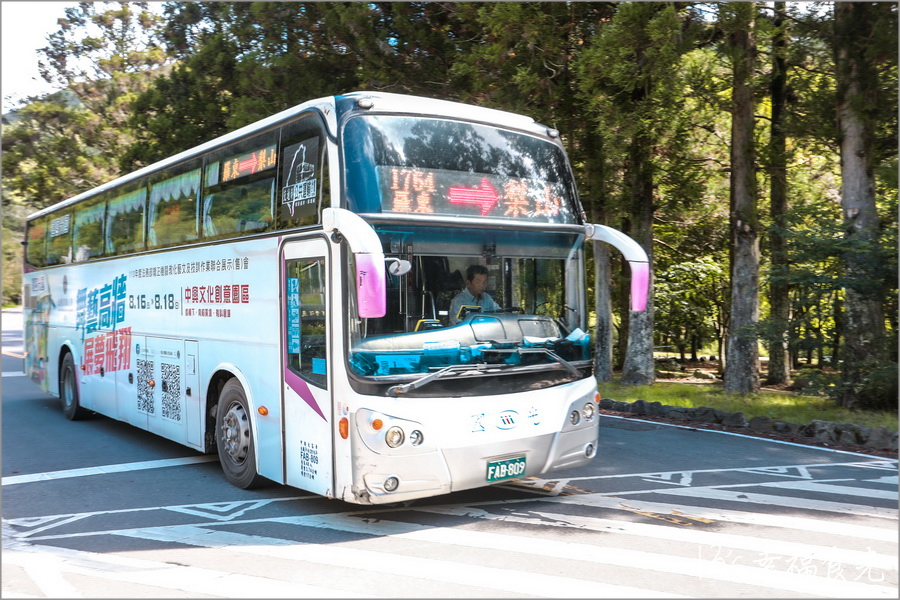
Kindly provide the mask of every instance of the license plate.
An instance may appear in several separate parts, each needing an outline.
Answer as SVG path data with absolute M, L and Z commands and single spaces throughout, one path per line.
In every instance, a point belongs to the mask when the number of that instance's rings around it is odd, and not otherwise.
M 486 481 L 489 483 L 509 479 L 521 477 L 525 475 L 526 461 L 526 456 L 515 457 L 491 461 L 487 463 Z

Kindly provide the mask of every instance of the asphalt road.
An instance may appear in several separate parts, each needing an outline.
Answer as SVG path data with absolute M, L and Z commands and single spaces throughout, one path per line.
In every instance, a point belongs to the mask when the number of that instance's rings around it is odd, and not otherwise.
M 363 508 L 276 485 L 249 492 L 228 485 L 214 460 L 140 430 L 99 416 L 75 423 L 64 419 L 57 399 L 48 397 L 21 375 L 21 331 L 14 316 L 4 313 L 2 372 L 2 597 L 264 597 L 723 597 L 898 597 L 898 461 L 733 435 L 604 416 L 598 458 L 588 467 L 556 474 L 550 480 L 533 479 L 383 508 Z

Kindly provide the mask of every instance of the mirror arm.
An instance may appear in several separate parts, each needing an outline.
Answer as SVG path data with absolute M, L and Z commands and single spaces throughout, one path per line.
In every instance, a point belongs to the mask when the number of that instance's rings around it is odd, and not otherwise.
M 356 284 L 359 318 L 375 318 L 384 316 L 386 312 L 385 260 L 380 239 L 374 229 L 358 215 L 345 209 L 331 207 L 323 210 L 322 220 L 324 233 L 329 234 L 338 233 L 348 244 L 354 256 L 356 265 Z
M 619 231 L 607 226 L 596 224 L 587 224 L 584 226 L 586 239 L 606 242 L 620 251 L 629 263 L 631 270 L 631 310 L 635 312 L 643 312 L 646 308 L 649 291 L 649 258 L 644 249 L 634 239 Z

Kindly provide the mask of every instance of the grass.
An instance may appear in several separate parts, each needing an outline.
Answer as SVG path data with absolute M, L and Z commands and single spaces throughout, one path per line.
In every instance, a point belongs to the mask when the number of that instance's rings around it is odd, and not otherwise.
M 777 420 L 805 424 L 817 419 L 842 424 L 848 423 L 868 428 L 882 426 L 898 431 L 898 413 L 889 411 L 852 411 L 836 406 L 833 400 L 824 397 L 806 396 L 789 393 L 764 391 L 758 394 L 745 396 L 724 394 L 721 384 L 697 384 L 658 382 L 650 386 L 623 386 L 616 379 L 612 382 L 599 382 L 602 397 L 629 402 L 640 400 L 687 408 L 704 406 L 728 412 L 742 412 L 748 420 L 753 417 L 764 416 Z

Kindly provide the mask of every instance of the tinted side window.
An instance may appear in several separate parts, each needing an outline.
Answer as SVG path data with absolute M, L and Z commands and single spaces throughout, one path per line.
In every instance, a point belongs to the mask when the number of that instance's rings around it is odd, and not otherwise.
M 67 264 L 72 262 L 71 236 L 72 224 L 72 216 L 71 212 L 66 212 L 65 214 L 55 213 L 49 217 L 50 221 L 49 226 L 49 237 L 47 249 L 47 265 Z
M 105 198 L 101 197 L 87 202 L 81 203 L 76 210 L 74 218 L 73 245 L 75 253 L 75 261 L 79 262 L 102 256 L 104 249 L 104 223 L 106 203 Z
M 273 207 L 277 156 L 278 132 L 274 131 L 245 140 L 213 153 L 208 157 L 203 200 L 201 211 L 201 226 L 204 238 L 216 238 L 271 230 L 274 225 Z
M 144 221 L 146 201 L 146 190 L 143 186 L 137 189 L 120 193 L 109 200 L 107 209 L 106 242 L 106 248 L 107 254 L 120 254 L 137 251 L 144 249 Z
M 276 194 L 278 210 L 277 216 L 279 229 L 319 224 L 322 207 L 330 207 L 326 136 L 322 122 L 317 113 L 313 113 L 299 120 L 283 127 L 281 137 L 281 162 L 279 168 L 279 188 Z
M 29 265 L 36 267 L 42 267 L 47 265 L 46 241 L 48 232 L 49 218 L 45 216 L 31 221 L 28 224 L 26 234 L 27 243 L 26 250 L 26 260 Z
M 199 236 L 198 219 L 198 201 L 200 192 L 201 176 L 200 161 L 196 160 L 152 177 L 148 205 L 148 236 L 147 243 L 149 248 L 154 248 L 180 244 L 197 240 Z

